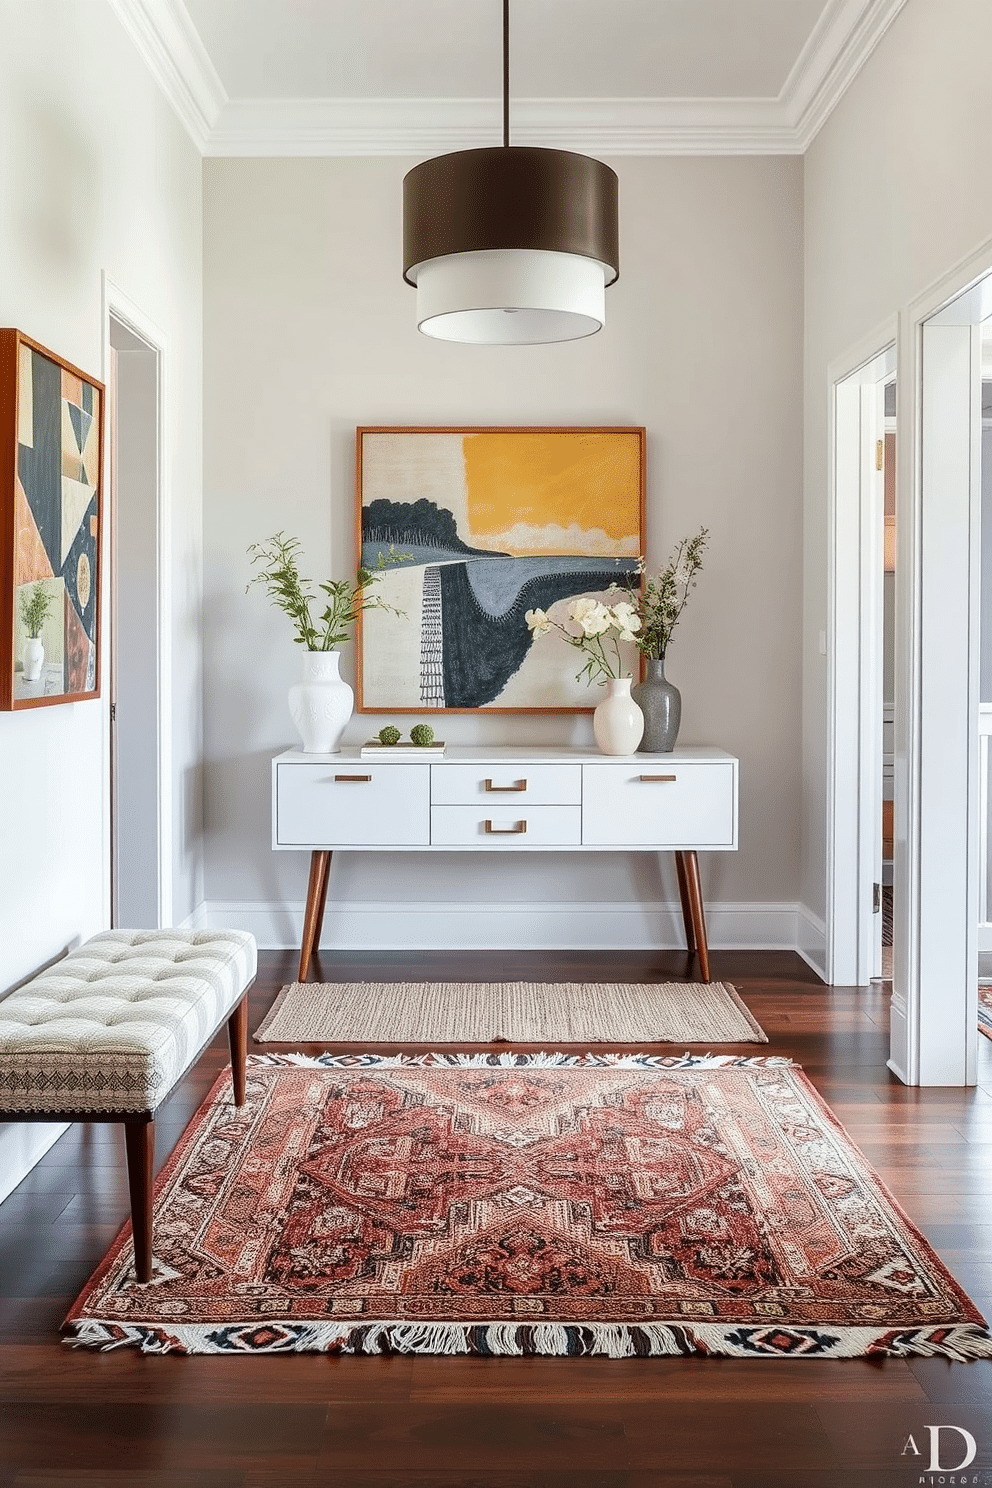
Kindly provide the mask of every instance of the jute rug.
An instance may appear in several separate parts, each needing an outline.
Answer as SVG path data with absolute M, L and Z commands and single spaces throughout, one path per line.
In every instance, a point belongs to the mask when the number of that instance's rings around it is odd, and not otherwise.
M 457 1054 L 386 1058 L 369 1056 L 254 1056 L 249 1060 L 247 1104 L 234 1108 L 225 1074 L 191 1123 L 157 1182 L 152 1282 L 136 1284 L 127 1226 L 72 1309 L 65 1327 L 82 1343 L 108 1350 L 129 1344 L 148 1352 L 251 1354 L 302 1351 L 506 1355 L 719 1355 L 758 1359 L 936 1355 L 959 1360 L 992 1355 L 983 1318 L 892 1198 L 800 1071 L 778 1058 Z
M 766 1036 L 730 983 L 434 983 L 380 982 L 376 983 L 295 983 L 282 989 L 254 1035 L 255 1041 L 288 1043 L 327 1042 L 453 1044 L 463 1045 L 499 1041 L 533 1043 L 677 1043 L 768 1042 Z

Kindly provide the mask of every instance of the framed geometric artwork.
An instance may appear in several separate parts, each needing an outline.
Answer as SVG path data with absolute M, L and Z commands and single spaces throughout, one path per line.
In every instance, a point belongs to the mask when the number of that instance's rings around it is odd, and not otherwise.
M 103 415 L 104 386 L 17 330 L 0 328 L 0 708 L 7 710 L 52 705 L 98 696 L 100 686 L 100 623 Z
M 357 430 L 357 528 L 360 561 L 384 574 L 374 593 L 392 609 L 371 609 L 359 618 L 358 708 L 365 712 L 578 712 L 591 710 L 603 694 L 575 678 L 581 659 L 554 631 L 535 637 L 526 624 L 526 611 L 539 608 L 566 625 L 568 608 L 580 596 L 606 597 L 612 586 L 636 592 L 640 586 L 640 555 L 644 552 L 645 430 L 637 427 L 364 427 Z M 638 654 L 631 645 L 624 659 L 630 675 L 638 676 Z

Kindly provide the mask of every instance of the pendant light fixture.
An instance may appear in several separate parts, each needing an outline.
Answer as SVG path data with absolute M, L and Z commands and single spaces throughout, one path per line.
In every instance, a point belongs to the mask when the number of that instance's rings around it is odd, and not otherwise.
M 586 337 L 601 329 L 605 319 L 605 288 L 618 279 L 618 181 L 614 171 L 598 160 L 568 151 L 509 145 L 509 0 L 503 0 L 503 146 L 447 153 L 418 165 L 404 177 L 404 279 L 417 289 L 417 319 L 419 330 L 437 339 L 476 344 L 538 344 Z

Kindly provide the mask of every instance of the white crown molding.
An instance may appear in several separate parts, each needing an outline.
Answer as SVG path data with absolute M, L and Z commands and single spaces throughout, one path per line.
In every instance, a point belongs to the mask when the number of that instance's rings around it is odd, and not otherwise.
M 167 99 L 202 154 L 206 152 L 211 134 L 228 100 L 224 87 L 182 0 L 109 0 L 110 5 Z
M 907 0 L 829 0 L 783 87 L 778 99 L 788 118 L 798 150 L 804 153 Z
M 202 153 L 211 156 L 300 156 L 425 155 L 501 142 L 500 107 L 498 99 L 229 99 L 181 0 L 109 0 L 113 8 Z M 907 0 L 830 0 L 777 98 L 591 99 L 514 99 L 511 118 L 514 142 L 610 155 L 802 154 Z
M 429 155 L 502 143 L 499 100 L 449 99 L 247 99 L 228 102 L 204 150 L 209 156 L 324 156 Z M 511 116 L 511 142 L 610 155 L 797 153 L 791 131 L 776 100 L 673 100 L 624 98 L 587 100 L 523 99 L 514 101 Z

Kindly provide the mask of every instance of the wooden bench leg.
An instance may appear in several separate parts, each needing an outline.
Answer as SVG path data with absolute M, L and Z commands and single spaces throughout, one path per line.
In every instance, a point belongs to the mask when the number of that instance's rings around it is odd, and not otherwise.
M 690 910 L 698 954 L 701 977 L 704 982 L 710 982 L 710 971 L 706 933 L 705 916 L 698 866 L 698 859 L 695 851 L 686 851 L 683 855 L 683 859 Z
M 232 1068 L 232 1077 L 235 1105 L 242 1106 L 245 1100 L 248 1005 L 246 993 L 242 998 L 228 1020 L 228 1030 Z
M 151 1279 L 152 1255 L 152 1187 L 154 1156 L 154 1119 L 146 1118 L 124 1120 L 126 1152 L 136 1273 L 138 1281 L 148 1283 Z
M 298 979 L 301 983 L 306 980 L 313 949 L 319 943 L 327 892 L 331 854 L 329 850 L 316 850 L 311 853 L 310 872 L 299 967 Z

